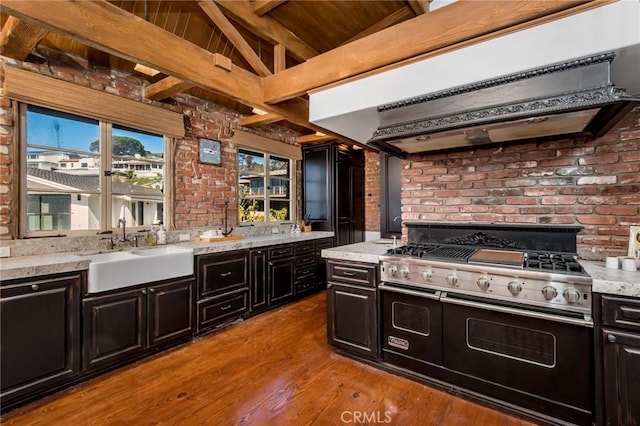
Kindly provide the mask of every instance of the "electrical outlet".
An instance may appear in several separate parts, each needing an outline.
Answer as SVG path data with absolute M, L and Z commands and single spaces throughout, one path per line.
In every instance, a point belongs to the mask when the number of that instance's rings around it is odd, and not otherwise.
M 279 228 L 275 227 L 272 227 L 272 234 L 279 234 Z
M 190 239 L 191 239 L 189 234 L 180 234 L 179 237 L 179 241 L 190 241 Z
M 0 247 L 0 257 L 10 257 L 10 247 Z

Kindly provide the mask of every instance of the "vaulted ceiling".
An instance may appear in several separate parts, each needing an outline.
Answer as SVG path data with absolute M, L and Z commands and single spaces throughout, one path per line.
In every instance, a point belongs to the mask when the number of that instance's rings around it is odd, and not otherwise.
M 154 1 L 150 0 L 34 1 L 1 0 L 0 5 L 0 52 L 5 56 L 24 61 L 34 54 L 38 46 L 45 46 L 86 58 L 89 63 L 136 74 L 149 82 L 145 94 L 149 99 L 162 100 L 181 92 L 207 99 L 249 115 L 242 124 L 252 126 L 279 121 L 309 135 L 300 142 L 322 139 L 312 134 L 320 129 L 309 123 L 307 93 L 321 87 L 439 53 L 611 2 L 611 0 L 518 0 L 486 1 L 462 0 L 430 12 L 430 0 L 337 1 L 245 0 Z M 251 115 L 255 107 L 269 113 L 265 115 Z

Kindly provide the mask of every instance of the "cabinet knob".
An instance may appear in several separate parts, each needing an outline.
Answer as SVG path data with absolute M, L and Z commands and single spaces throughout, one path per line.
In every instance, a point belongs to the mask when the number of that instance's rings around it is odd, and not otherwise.
M 39 290 L 39 285 L 37 284 L 33 284 L 31 287 L 33 291 L 35 291 Z
M 616 336 L 612 334 L 608 334 L 607 336 L 607 340 L 612 343 L 615 343 L 617 340 Z
M 141 292 L 143 294 L 147 294 L 147 289 L 142 289 Z
M 155 293 L 157 291 L 153 288 L 149 288 L 149 292 L 151 293 Z

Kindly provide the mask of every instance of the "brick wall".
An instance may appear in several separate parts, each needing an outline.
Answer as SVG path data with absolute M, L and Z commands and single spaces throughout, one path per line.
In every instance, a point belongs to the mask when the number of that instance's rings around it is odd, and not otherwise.
M 378 151 L 367 151 L 365 154 L 365 231 L 376 232 L 380 232 L 380 157 Z
M 230 225 L 234 226 L 237 222 L 237 174 L 236 149 L 231 140 L 234 130 L 241 127 L 236 123 L 242 115 L 235 111 L 189 95 L 181 94 L 161 103 L 143 99 L 142 93 L 146 82 L 136 76 L 89 64 L 82 58 L 64 54 L 47 48 L 39 47 L 37 52 L 47 60 L 43 63 L 32 63 L 0 58 L 0 66 L 3 62 L 48 76 L 182 113 L 185 118 L 185 138 L 174 140 L 175 178 L 175 214 L 173 219 L 176 228 L 183 229 L 194 227 L 216 227 L 222 225 L 224 200 L 229 199 L 229 213 Z M 0 239 L 11 239 L 16 237 L 12 220 L 13 201 L 17 195 L 12 192 L 12 185 L 16 182 L 10 168 L 14 160 L 11 154 L 15 145 L 15 130 L 10 99 L 0 99 Z M 198 163 L 198 141 L 200 137 L 219 139 L 222 143 L 222 165 L 217 166 Z M 242 130 L 287 143 L 294 143 L 299 133 L 281 126 L 270 125 Z M 298 177 L 297 194 L 300 194 L 300 163 L 294 172 Z M 301 207 L 299 199 L 297 205 L 298 218 Z
M 640 108 L 636 108 L 612 130 L 601 138 L 573 139 L 549 142 L 509 144 L 499 147 L 482 147 L 472 150 L 409 156 L 402 164 L 402 220 L 419 220 L 453 222 L 470 221 L 539 224 L 571 224 L 585 227 L 578 236 L 579 254 L 593 258 L 600 258 L 608 254 L 625 254 L 629 236 L 629 225 L 640 225 Z

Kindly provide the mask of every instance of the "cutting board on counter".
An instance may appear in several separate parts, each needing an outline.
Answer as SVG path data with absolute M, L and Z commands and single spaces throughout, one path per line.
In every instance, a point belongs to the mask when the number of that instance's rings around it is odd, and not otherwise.
M 195 237 L 195 241 L 198 242 L 214 243 L 217 242 L 224 242 L 236 240 L 240 240 L 244 238 L 242 235 L 227 235 L 229 236 L 221 237 L 213 237 L 209 238 L 205 237 Z

